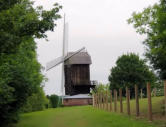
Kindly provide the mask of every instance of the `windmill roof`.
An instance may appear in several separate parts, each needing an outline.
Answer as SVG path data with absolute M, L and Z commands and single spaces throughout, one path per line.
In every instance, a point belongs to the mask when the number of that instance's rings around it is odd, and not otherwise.
M 91 58 L 89 54 L 86 52 L 79 52 L 79 53 L 73 56 L 67 60 L 66 59 L 65 64 L 92 64 Z M 69 52 L 68 55 L 69 56 L 73 54 L 75 52 Z

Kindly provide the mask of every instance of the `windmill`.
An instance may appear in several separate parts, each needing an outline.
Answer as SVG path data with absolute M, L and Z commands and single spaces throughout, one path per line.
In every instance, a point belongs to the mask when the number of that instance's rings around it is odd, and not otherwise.
M 61 83 L 61 87 L 62 97 L 64 94 L 64 82 L 65 84 L 64 75 L 64 62 L 80 52 L 86 49 L 85 48 L 85 47 L 82 48 L 76 51 L 72 54 L 67 56 L 68 50 L 68 23 L 65 23 L 65 14 L 64 16 L 64 20 L 63 35 L 63 47 L 62 56 L 55 59 L 47 63 L 46 67 L 46 71 L 48 71 L 53 68 L 59 65 L 60 64 L 62 64 L 62 76 Z
M 65 23 L 65 19 L 64 17 L 64 21 L 63 38 L 63 47 L 62 56 L 55 59 L 47 63 L 46 67 L 46 71 L 48 71 L 53 68 L 59 65 L 60 64 L 62 64 L 62 73 L 61 86 L 62 98 L 62 102 L 63 104 L 64 95 L 69 95 L 70 97 L 73 95 L 81 94 L 86 94 L 90 93 L 90 88 L 95 86 L 93 85 L 91 85 L 90 78 L 90 70 L 89 66 L 92 62 L 91 63 L 91 58 L 89 54 L 85 51 L 85 47 L 82 48 L 74 52 L 68 52 L 68 23 Z M 84 96 L 84 98 L 86 98 L 85 95 Z M 89 100 L 89 97 L 88 98 Z

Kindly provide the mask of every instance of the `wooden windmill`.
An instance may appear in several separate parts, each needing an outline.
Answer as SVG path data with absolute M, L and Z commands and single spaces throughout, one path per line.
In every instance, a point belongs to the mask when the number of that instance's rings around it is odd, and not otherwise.
M 94 85 L 91 85 L 90 76 L 90 70 L 91 58 L 89 54 L 85 51 L 85 47 L 82 48 L 74 52 L 68 52 L 68 38 L 67 40 L 68 32 L 68 24 L 64 21 L 63 40 L 63 52 L 61 57 L 55 59 L 48 63 L 47 64 L 46 69 L 47 71 L 55 67 L 60 64 L 62 64 L 62 80 L 61 84 L 62 96 L 67 95 L 71 96 L 72 95 L 85 94 L 89 94 L 90 92 L 90 88 L 94 87 Z

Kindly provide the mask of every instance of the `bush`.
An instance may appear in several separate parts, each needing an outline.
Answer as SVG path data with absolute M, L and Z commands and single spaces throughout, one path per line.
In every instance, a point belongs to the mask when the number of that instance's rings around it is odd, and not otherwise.
M 42 87 L 37 93 L 31 94 L 33 95 L 29 97 L 26 103 L 22 109 L 23 112 L 27 112 L 40 111 L 45 109 L 46 108 L 47 108 L 46 104 L 47 106 L 49 102 L 44 93 L 42 89 Z
M 50 106 L 48 107 L 55 108 L 60 107 L 62 103 L 61 102 L 61 98 L 57 95 L 50 95 L 52 96 L 47 96 L 50 102 Z

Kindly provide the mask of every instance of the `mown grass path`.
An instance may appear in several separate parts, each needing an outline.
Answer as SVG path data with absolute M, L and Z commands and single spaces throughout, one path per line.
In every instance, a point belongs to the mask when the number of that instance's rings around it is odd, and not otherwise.
M 16 126 L 17 127 L 155 127 L 157 126 L 152 124 L 154 123 L 150 123 L 146 121 L 140 120 L 135 120 L 134 118 L 123 115 L 118 114 L 116 113 L 112 113 L 101 110 L 96 109 L 90 106 L 81 106 L 77 107 L 69 107 L 63 108 L 51 109 L 43 111 L 30 113 L 24 114 L 21 116 L 21 120 L 20 121 Z

